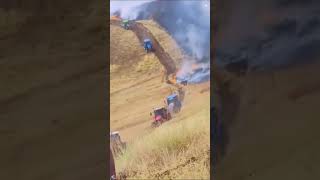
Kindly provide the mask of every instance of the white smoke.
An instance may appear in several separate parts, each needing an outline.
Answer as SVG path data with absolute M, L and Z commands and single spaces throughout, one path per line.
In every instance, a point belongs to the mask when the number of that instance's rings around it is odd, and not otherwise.
M 197 60 L 201 60 L 202 63 L 185 59 L 182 64 L 178 73 L 177 74 L 177 78 L 181 80 L 188 80 L 189 83 L 197 83 L 205 81 L 210 79 L 210 1 L 204 0 L 199 0 L 197 1 L 181 1 L 180 5 L 183 7 L 184 11 L 179 11 L 177 10 L 182 7 L 177 6 L 175 10 L 179 12 L 179 16 L 184 17 L 184 19 L 177 18 L 176 25 L 179 29 L 172 35 L 176 38 L 180 45 L 187 49 L 188 53 Z M 200 69 L 194 72 L 192 68 L 194 64 L 198 65 Z M 181 14 L 186 13 L 188 14 Z
M 114 14 L 115 12 L 119 11 L 121 15 L 120 14 L 121 18 L 123 18 L 133 20 L 135 20 L 141 10 L 141 9 L 137 8 L 140 6 L 147 3 L 153 2 L 155 0 L 110 0 L 110 15 Z
M 203 58 L 209 58 L 210 54 L 210 1 L 206 0 L 196 0 L 194 1 L 181 1 L 179 5 L 175 9 L 178 15 L 184 17 L 183 21 L 180 19 L 176 20 L 178 28 L 175 33 L 174 36 L 181 45 L 184 46 L 191 55 L 192 56 L 199 60 L 203 60 Z M 179 11 L 179 9 L 184 9 L 183 11 Z
M 189 76 L 193 73 L 192 66 L 192 65 L 194 62 L 193 63 L 190 59 L 189 61 L 184 61 L 181 67 L 180 68 L 180 69 L 176 75 L 178 79 L 188 79 Z
M 205 61 L 207 65 L 203 68 L 207 71 L 200 72 L 202 71 L 192 72 L 192 64 L 197 64 L 200 62 L 192 62 L 188 60 L 183 61 L 182 66 L 177 76 L 186 79 L 190 82 L 198 82 L 202 79 L 207 79 L 210 75 L 210 65 L 210 0 L 157 0 L 162 3 L 156 3 L 155 0 L 111 0 L 110 5 L 110 15 L 114 14 L 114 13 L 119 11 L 121 18 L 136 20 L 141 12 L 145 15 L 138 17 L 143 19 L 147 18 L 158 13 L 162 14 L 155 19 L 169 32 L 178 43 L 189 55 L 198 60 Z M 148 5 L 152 5 L 151 2 L 154 2 L 154 6 L 148 9 Z
M 211 70 L 208 69 L 204 70 L 201 72 L 193 74 L 188 81 L 190 83 L 198 83 L 210 80 L 210 71 Z
M 189 82 L 187 83 L 198 83 L 210 80 L 210 62 L 204 63 L 197 63 L 196 61 L 186 60 L 185 60 L 182 65 L 180 69 L 176 75 L 177 77 L 177 81 L 180 82 L 186 80 Z M 193 64 L 197 66 L 197 68 L 193 68 Z
M 204 47 L 200 46 L 205 43 L 207 40 L 207 39 L 200 35 L 203 34 L 207 33 L 205 32 L 206 30 L 201 29 L 192 24 L 191 24 L 186 27 L 185 37 L 186 36 L 188 41 L 187 44 L 191 50 L 192 54 L 191 54 L 192 56 L 197 58 L 198 59 L 202 59 L 205 55 L 205 53 L 208 53 L 208 50 L 202 48 Z
M 203 1 L 185 1 L 183 2 L 185 6 L 186 10 L 191 16 L 188 21 L 184 22 L 186 27 L 184 31 L 177 31 L 176 36 L 180 42 L 190 50 L 191 56 L 196 58 L 198 60 L 204 60 L 206 63 L 193 62 L 189 60 L 184 60 L 180 70 L 176 77 L 186 80 L 190 83 L 198 83 L 207 80 L 209 80 L 210 76 L 210 1 L 201 0 Z M 193 63 L 199 66 L 200 70 L 194 72 L 192 68 Z
M 162 12 L 165 11 L 165 17 L 160 17 L 160 23 L 171 31 L 172 35 L 185 50 L 190 53 L 190 55 L 202 61 L 205 58 L 209 58 L 210 54 L 210 0 L 158 0 L 162 2 L 156 5 L 160 5 L 160 7 L 152 10 L 152 12 L 146 12 L 149 9 L 142 8 L 142 5 L 156 1 L 154 0 L 110 0 L 110 16 L 116 12 L 120 12 L 121 18 L 135 20 L 141 12 L 145 12 L 147 15 L 145 17 L 146 19 L 150 14 L 155 13 L 154 11 Z M 164 10 L 162 6 L 167 10 Z

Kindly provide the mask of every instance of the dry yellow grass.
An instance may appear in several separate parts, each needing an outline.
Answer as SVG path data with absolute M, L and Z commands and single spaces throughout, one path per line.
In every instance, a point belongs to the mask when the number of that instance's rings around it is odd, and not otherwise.
M 155 107 L 164 106 L 163 101 L 166 96 L 170 94 L 172 87 L 168 85 L 161 83 L 161 69 L 163 68 L 156 56 L 152 53 L 146 54 L 135 36 L 135 40 L 131 40 L 133 33 L 111 25 L 111 51 L 111 65 L 110 70 L 111 74 L 110 79 L 111 86 L 110 103 L 110 125 L 111 131 L 119 131 L 122 139 L 128 143 L 128 147 L 124 154 L 116 159 L 116 168 L 117 172 L 127 172 L 130 179 L 153 179 L 157 178 L 164 179 L 209 179 L 209 157 L 210 131 L 209 127 L 210 119 L 210 111 L 209 92 L 200 93 L 202 88 L 201 85 L 193 86 L 188 86 L 186 95 L 182 111 L 171 120 L 159 128 L 155 129 L 150 129 L 151 119 L 149 112 Z M 161 29 L 157 29 L 162 33 L 161 45 L 165 46 L 165 49 L 171 50 L 177 58 L 182 51 L 177 51 L 173 48 L 176 44 L 166 32 Z M 152 33 L 157 31 L 156 27 L 153 27 Z M 155 34 L 157 39 L 160 34 Z
M 117 26 L 110 25 L 110 63 L 113 64 L 118 64 L 126 68 L 126 67 L 130 66 L 140 60 L 143 55 L 145 55 L 145 53 L 143 48 L 135 34 L 131 31 L 129 31 Z
M 154 21 L 148 20 L 143 20 L 138 22 L 142 23 L 150 32 L 151 32 L 164 49 L 171 57 L 175 62 L 177 66 L 178 65 L 179 65 L 183 59 L 184 55 L 183 51 L 182 50 L 171 36 L 167 33 L 165 29 L 164 29 L 158 24 Z
M 135 68 L 136 72 L 140 72 L 143 73 L 148 72 L 157 71 L 159 72 L 163 67 L 162 65 L 154 54 L 149 54 L 145 56 L 144 56 L 142 61 L 140 61 L 136 64 Z
M 186 118 L 183 118 L 183 121 L 179 121 L 179 117 L 173 121 L 175 122 L 165 124 L 147 135 L 136 140 L 130 145 L 125 153 L 116 160 L 117 168 L 118 172 L 125 172 L 130 179 L 152 179 L 157 178 L 164 179 L 168 179 L 172 178 L 177 179 L 209 179 L 210 135 L 210 124 L 209 105 L 207 107 Z
M 111 64 L 110 67 L 110 74 L 112 74 L 116 72 L 117 72 L 118 68 L 119 70 L 119 65 L 113 64 Z

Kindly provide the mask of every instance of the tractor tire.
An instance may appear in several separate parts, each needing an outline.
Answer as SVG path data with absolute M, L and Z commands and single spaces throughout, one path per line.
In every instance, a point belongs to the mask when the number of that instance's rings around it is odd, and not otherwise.
M 170 114 L 174 114 L 175 112 L 175 105 L 172 103 L 171 102 L 168 106 L 168 111 Z
M 128 143 L 124 142 L 122 144 L 122 149 L 125 150 L 126 150 L 127 144 Z
M 174 113 L 176 114 L 180 112 L 180 108 L 178 104 L 175 104 L 173 110 L 174 108 Z
M 158 123 L 154 122 L 151 124 L 152 129 L 153 128 L 154 128 L 158 127 Z
M 181 105 L 179 106 L 177 112 L 178 110 L 178 114 L 181 110 Z

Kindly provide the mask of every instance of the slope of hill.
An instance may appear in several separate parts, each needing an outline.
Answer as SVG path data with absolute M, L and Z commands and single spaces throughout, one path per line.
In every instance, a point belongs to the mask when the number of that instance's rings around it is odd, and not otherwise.
M 153 108 L 164 106 L 164 101 L 167 95 L 168 95 L 177 89 L 163 82 L 162 75 L 163 65 L 155 54 L 151 53 L 146 54 L 136 37 L 132 36 L 133 32 L 129 30 L 125 31 L 117 26 L 110 24 L 111 42 L 110 46 L 113 50 L 111 58 L 111 67 L 116 67 L 116 70 L 111 70 L 111 92 L 110 96 L 111 108 L 111 118 L 110 125 L 112 131 L 119 131 L 122 139 L 128 142 L 128 147 L 124 154 L 116 158 L 116 164 L 118 173 L 123 173 L 130 178 L 184 178 L 197 177 L 208 178 L 209 174 L 209 125 L 210 121 L 209 108 L 209 83 L 188 86 L 185 90 L 186 94 L 181 112 L 175 115 L 171 121 L 156 129 L 151 128 L 152 117 L 149 114 Z M 143 25 L 152 33 L 156 40 L 160 38 L 162 40 L 157 42 L 162 48 L 173 56 L 177 62 L 182 59 L 177 58 L 181 52 L 179 49 L 167 49 L 176 45 L 172 38 L 161 29 L 161 27 L 153 26 L 151 31 L 148 26 L 153 25 L 152 21 L 144 21 Z M 145 31 L 135 30 L 135 33 L 142 33 Z M 196 167 L 198 171 L 190 171 Z M 159 48 L 154 50 L 159 52 Z
M 159 43 L 160 43 L 163 48 L 170 56 L 175 62 L 176 65 L 180 65 L 183 60 L 184 56 L 183 52 L 172 37 L 168 34 L 169 33 L 158 24 L 154 21 L 146 20 L 140 20 L 142 21 L 137 21 L 143 24 L 155 37 Z

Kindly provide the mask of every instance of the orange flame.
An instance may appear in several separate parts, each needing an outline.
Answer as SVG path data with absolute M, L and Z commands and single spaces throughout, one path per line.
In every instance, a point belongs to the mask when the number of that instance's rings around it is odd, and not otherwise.
M 119 17 L 114 15 L 110 17 L 110 20 L 116 20 L 120 21 L 122 19 Z
M 193 71 L 200 68 L 200 65 L 198 64 L 192 64 L 191 68 Z

